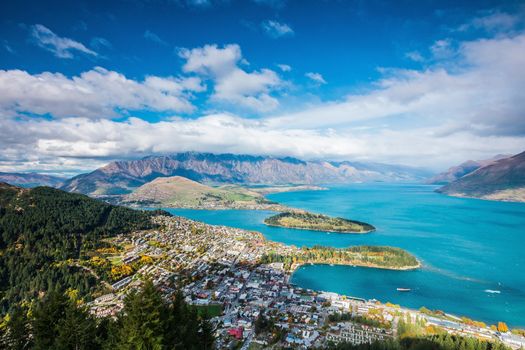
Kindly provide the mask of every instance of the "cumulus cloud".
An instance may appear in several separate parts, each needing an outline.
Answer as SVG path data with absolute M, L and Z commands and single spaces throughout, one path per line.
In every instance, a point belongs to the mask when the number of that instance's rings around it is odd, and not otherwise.
M 25 113 L 41 115 L 49 114 L 60 118 L 71 117 L 110 118 L 120 115 L 118 111 L 127 111 L 145 109 L 156 111 L 175 112 L 192 112 L 194 108 L 190 101 L 191 93 L 204 90 L 200 80 L 196 77 L 182 79 L 173 77 L 164 78 L 153 76 L 146 77 L 144 81 L 138 81 L 126 78 L 123 74 L 97 67 L 78 76 L 69 78 L 59 73 L 46 72 L 33 75 L 23 70 L 0 70 L 0 116 L 13 116 L 19 113 Z
M 262 21 L 261 25 L 265 33 L 271 37 L 276 38 L 278 38 L 288 36 L 292 36 L 296 33 L 294 31 L 289 25 L 272 20 L 268 20 L 263 22 Z
M 279 104 L 278 100 L 270 94 L 281 87 L 283 83 L 279 77 L 273 70 L 263 69 L 256 71 L 248 72 L 238 66 L 243 62 L 241 50 L 238 45 L 232 44 L 221 48 L 216 45 L 207 45 L 201 48 L 187 49 L 180 49 L 179 56 L 186 60 L 182 70 L 188 73 L 195 73 L 214 81 L 214 91 L 211 98 L 215 101 L 238 105 L 259 112 L 273 111 Z
M 275 72 L 267 70 L 247 71 L 238 45 L 221 46 L 209 45 L 195 49 L 182 49 L 179 54 L 185 60 L 183 70 L 195 77 L 186 79 L 150 77 L 142 81 L 131 80 L 115 72 L 98 69 L 70 78 L 51 73 L 35 75 L 20 71 L 0 71 L 0 136 L 0 171 L 61 168 L 71 171 L 75 169 L 87 170 L 113 159 L 134 158 L 150 154 L 163 154 L 188 150 L 296 156 L 309 159 L 360 159 L 425 166 L 438 169 L 469 159 L 484 159 L 499 153 L 517 153 L 523 151 L 525 141 L 525 34 L 513 34 L 463 42 L 456 42 L 448 47 L 454 52 L 440 59 L 436 58 L 422 69 L 382 69 L 383 77 L 364 89 L 340 99 L 306 106 L 294 112 L 277 112 L 272 116 L 250 119 L 227 113 L 210 114 L 191 119 L 173 118 L 154 123 L 132 117 L 122 120 L 102 119 L 99 115 L 115 113 L 115 109 L 130 111 L 143 108 L 162 111 L 191 108 L 190 93 L 204 90 L 202 79 L 213 82 L 212 100 L 258 108 L 278 103 L 272 94 L 284 84 Z M 58 118 L 24 118 L 19 112 L 50 114 Z
M 83 44 L 70 38 L 60 37 L 48 28 L 40 24 L 31 25 L 31 35 L 37 45 L 53 53 L 56 57 L 69 59 L 74 57 L 74 53 L 83 53 L 95 57 L 99 55 L 96 52 L 88 48 Z
M 307 72 L 306 74 L 305 72 L 305 76 L 314 82 L 318 84 L 325 84 L 327 83 L 323 77 L 320 73 L 311 72 Z
M 306 128 L 333 127 L 374 120 L 395 123 L 399 118 L 410 125 L 441 125 L 453 120 L 454 130 L 468 130 L 472 133 L 490 135 L 525 135 L 525 71 L 520 68 L 525 66 L 525 33 L 519 36 L 478 40 L 462 43 L 455 54 L 459 59 L 422 70 L 385 70 L 385 76 L 375 83 L 375 87 L 366 93 L 349 95 L 342 100 L 325 103 L 294 113 L 276 116 L 269 121 L 276 127 L 299 127 Z
M 26 159 L 17 169 L 41 167 L 54 163 L 64 170 L 88 170 L 111 159 L 133 158 L 153 154 L 166 154 L 190 150 L 273 155 L 280 156 L 290 155 L 308 159 L 355 159 L 414 164 L 414 150 L 417 150 L 418 165 L 433 167 L 443 167 L 451 162 L 460 162 L 469 157 L 481 158 L 498 153 L 506 153 L 510 150 L 519 150 L 523 145 L 523 138 L 512 136 L 485 137 L 464 132 L 437 137 L 433 128 L 417 128 L 410 130 L 382 130 L 370 132 L 357 128 L 352 128 L 313 130 L 297 128 L 279 129 L 273 128 L 263 121 L 250 120 L 227 114 L 214 114 L 195 119 L 175 119 L 153 123 L 136 118 L 131 118 L 123 122 L 77 118 L 54 120 L 33 119 L 17 122 L 8 119 L 0 120 L 0 145 L 3 150 L 0 162 L 0 170 L 7 171 L 21 159 Z

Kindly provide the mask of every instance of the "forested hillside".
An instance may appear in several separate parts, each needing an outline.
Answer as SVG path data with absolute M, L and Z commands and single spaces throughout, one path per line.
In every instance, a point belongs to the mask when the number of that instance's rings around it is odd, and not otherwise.
M 151 281 L 146 281 L 141 290 L 132 292 L 125 297 L 123 310 L 115 319 L 111 318 L 95 319 L 74 295 L 65 295 L 62 290 L 51 290 L 29 309 L 23 306 L 14 307 L 7 321 L 0 324 L 0 349 L 18 350 L 23 349 L 45 350 L 49 349 L 62 350 L 134 349 L 169 350 L 173 349 L 206 350 L 213 349 L 214 338 L 212 328 L 206 316 L 200 316 L 195 308 L 185 303 L 183 296 L 179 291 L 172 300 L 166 302 Z
M 24 189 L 0 183 L 0 312 L 5 313 L 13 302 L 35 297 L 41 292 L 52 289 L 57 286 L 76 289 L 84 296 L 95 287 L 96 279 L 91 273 L 73 263 L 73 260 L 85 257 L 88 252 L 99 246 L 101 238 L 134 230 L 151 228 L 150 216 L 152 212 L 138 211 L 110 205 L 79 194 L 73 194 L 47 187 L 39 187 L 32 189 Z

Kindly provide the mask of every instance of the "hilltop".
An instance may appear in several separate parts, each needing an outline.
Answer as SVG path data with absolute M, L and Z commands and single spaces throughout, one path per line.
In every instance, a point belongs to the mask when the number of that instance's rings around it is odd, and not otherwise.
M 122 200 L 123 204 L 133 204 L 143 206 L 155 206 L 185 208 L 216 209 L 224 209 L 228 208 L 243 209 L 252 209 L 281 210 L 282 206 L 271 202 L 264 198 L 262 194 L 249 189 L 234 185 L 226 185 L 218 187 L 213 187 L 179 176 L 171 177 L 160 177 L 139 187 L 130 194 L 124 196 Z
M 438 192 L 454 196 L 463 197 L 471 197 L 491 200 L 514 201 L 525 201 L 525 152 L 506 158 L 498 160 L 480 168 L 447 185 L 442 187 L 437 190 Z
M 82 174 L 67 180 L 61 188 L 67 191 L 94 195 L 119 195 L 131 193 L 135 189 L 159 177 L 182 176 L 195 181 L 208 184 L 275 185 L 303 185 L 356 182 L 367 181 L 416 181 L 424 178 L 426 173 L 414 168 L 373 163 L 369 164 L 363 163 L 315 161 L 305 161 L 289 157 L 282 158 L 263 156 L 187 152 L 163 156 L 151 156 L 137 160 L 121 161 L 113 162 L 90 173 Z

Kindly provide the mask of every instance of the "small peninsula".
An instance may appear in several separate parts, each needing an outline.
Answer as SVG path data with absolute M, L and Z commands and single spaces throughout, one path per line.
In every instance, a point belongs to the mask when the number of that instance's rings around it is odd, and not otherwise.
M 364 233 L 368 233 L 375 230 L 375 227 L 369 224 L 362 222 L 350 220 L 338 217 L 330 217 L 325 215 L 306 212 L 302 212 L 296 211 L 292 212 L 288 211 L 274 215 L 265 219 L 264 223 L 269 226 L 274 226 L 299 229 L 321 231 L 341 233 L 356 233 L 360 234 Z
M 421 265 L 418 259 L 403 249 L 386 246 L 356 246 L 340 249 L 322 246 L 316 246 L 309 248 L 302 247 L 287 254 L 272 251 L 262 256 L 261 263 L 283 263 L 283 268 L 288 271 L 293 271 L 300 266 L 306 264 L 326 264 L 345 265 L 398 270 L 410 270 L 419 268 Z

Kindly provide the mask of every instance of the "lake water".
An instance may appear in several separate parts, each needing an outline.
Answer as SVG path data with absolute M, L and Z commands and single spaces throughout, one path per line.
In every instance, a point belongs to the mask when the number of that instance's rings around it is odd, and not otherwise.
M 424 265 L 417 271 L 393 271 L 345 266 L 313 265 L 300 268 L 293 275 L 292 282 L 302 287 L 340 293 L 369 299 L 374 298 L 384 302 L 388 301 L 415 308 L 423 306 L 492 323 L 502 320 L 515 327 L 525 327 L 525 204 L 487 201 L 449 197 L 433 192 L 435 186 L 400 184 L 355 184 L 344 186 L 335 186 L 326 191 L 309 191 L 284 193 L 269 195 L 269 199 L 291 206 L 315 212 L 368 222 L 376 227 L 378 231 L 365 235 L 342 234 L 268 227 L 262 222 L 271 212 L 240 210 L 210 211 L 198 210 L 168 209 L 172 213 L 212 224 L 226 225 L 262 232 L 268 239 L 299 246 L 323 245 L 337 247 L 344 247 L 363 244 L 396 246 L 405 249 L 418 257 Z M 395 291 L 397 287 L 412 288 L 412 292 L 404 293 Z

